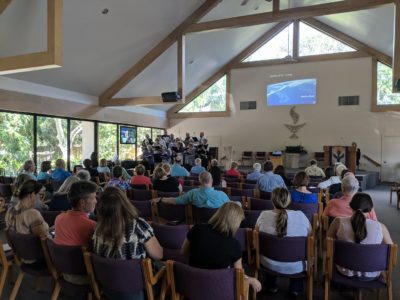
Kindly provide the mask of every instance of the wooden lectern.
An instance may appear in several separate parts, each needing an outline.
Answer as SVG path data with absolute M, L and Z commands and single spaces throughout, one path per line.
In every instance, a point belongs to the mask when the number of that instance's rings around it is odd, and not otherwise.
M 354 173 L 355 173 L 356 167 L 356 152 L 357 148 L 353 146 L 325 146 L 323 147 L 324 151 L 324 165 L 325 169 L 326 167 L 334 165 L 336 162 L 340 162 L 346 165 L 349 170 Z

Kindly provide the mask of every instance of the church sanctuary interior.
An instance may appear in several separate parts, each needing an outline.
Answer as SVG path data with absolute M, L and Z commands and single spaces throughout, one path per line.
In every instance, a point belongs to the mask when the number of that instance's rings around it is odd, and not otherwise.
M 0 250 L 0 299 L 23 300 L 107 299 L 111 300 L 178 299 L 202 300 L 333 299 L 400 299 L 400 169 L 400 0 L 0 0 L 0 236 L 3 246 Z

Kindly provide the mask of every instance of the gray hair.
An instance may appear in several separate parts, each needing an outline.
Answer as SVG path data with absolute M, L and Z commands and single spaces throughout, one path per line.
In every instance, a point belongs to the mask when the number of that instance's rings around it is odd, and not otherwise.
M 201 165 L 202 161 L 201 158 L 196 158 L 195 161 L 195 165 Z
M 28 160 L 26 161 L 25 161 L 23 165 L 23 169 L 26 171 L 31 171 L 33 169 L 34 172 L 35 165 L 33 161 L 34 160 Z
M 260 171 L 261 169 L 261 164 L 259 163 L 254 163 L 253 165 L 253 169 L 257 171 Z
M 70 189 L 72 184 L 76 182 L 80 181 L 80 178 L 76 176 L 71 176 L 67 178 L 63 183 L 55 194 L 66 194 L 68 193 Z M 82 170 L 82 171 L 86 171 L 87 172 L 86 170 Z M 80 172 L 79 170 L 78 174 Z
M 347 176 L 342 179 L 342 189 L 345 194 L 354 194 L 358 191 L 359 187 L 359 183 L 355 176 Z
M 199 174 L 199 180 L 202 185 L 204 185 L 212 183 L 212 176 L 209 172 L 205 171 Z
M 83 180 L 90 181 L 91 177 L 89 171 L 85 170 L 81 170 L 76 174 L 76 178 L 77 177 L 81 180 Z

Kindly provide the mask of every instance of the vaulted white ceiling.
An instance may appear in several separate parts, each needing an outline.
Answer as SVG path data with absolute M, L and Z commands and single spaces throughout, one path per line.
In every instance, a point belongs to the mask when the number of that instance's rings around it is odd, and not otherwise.
M 62 68 L 22 73 L 8 76 L 18 79 L 88 94 L 98 96 L 205 1 L 198 0 L 64 0 L 64 64 Z M 191 34 L 186 37 L 186 69 L 187 93 L 192 90 L 274 25 L 267 24 L 258 26 Z M 0 17 L 0 56 L 15 55 L 45 50 L 46 45 L 46 0 L 13 0 Z M 387 5 L 376 9 L 319 17 L 319 20 L 391 56 L 393 44 L 393 5 Z M 176 45 L 173 45 L 143 72 L 118 93 L 117 97 L 159 96 L 161 92 L 177 90 Z M 246 5 L 240 6 L 241 0 L 223 0 L 220 4 L 205 16 L 201 21 L 207 21 L 237 16 L 271 11 L 271 2 L 263 0 L 249 0 Z M 281 1 L 281 8 L 294 7 L 306 5 L 339 1 L 307 0 Z M 166 110 L 171 106 L 165 105 L 151 108 Z M 105 7 L 109 10 L 108 14 L 101 14 Z

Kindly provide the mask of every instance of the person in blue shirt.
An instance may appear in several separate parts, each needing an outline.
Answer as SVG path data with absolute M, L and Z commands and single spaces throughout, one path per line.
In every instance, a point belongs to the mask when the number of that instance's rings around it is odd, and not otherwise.
M 71 176 L 71 174 L 65 170 L 65 161 L 62 159 L 57 159 L 56 162 L 56 166 L 55 170 L 51 173 L 51 179 L 54 181 L 65 181 L 65 179 Z
M 264 165 L 264 169 L 265 173 L 258 179 L 257 184 L 258 189 L 264 192 L 272 192 L 275 188 L 279 187 L 283 187 L 286 188 L 286 186 L 281 176 L 277 175 L 272 172 L 273 170 L 273 165 L 271 161 L 266 161 Z
M 254 171 L 248 174 L 247 175 L 246 179 L 249 180 L 257 180 L 264 175 L 261 172 L 261 164 L 259 163 L 254 163 L 253 166 Z
M 294 178 L 293 183 L 296 188 L 295 190 L 291 190 L 290 193 L 291 194 L 292 202 L 299 203 L 317 203 L 318 201 L 318 194 L 312 193 L 307 189 L 307 187 L 309 183 L 309 177 L 305 171 L 301 171 L 296 174 Z
M 201 158 L 196 158 L 195 161 L 195 166 L 192 167 L 190 171 L 190 173 L 195 174 L 199 174 L 207 170 L 202 166 L 202 162 Z
M 48 173 L 51 169 L 51 161 L 43 161 L 41 164 L 41 169 L 37 176 L 37 180 L 42 181 L 46 181 L 46 183 L 49 182 L 50 178 L 51 178 L 49 173 Z
M 171 176 L 176 177 L 189 177 L 190 175 L 188 171 L 181 165 L 182 161 L 182 159 L 180 155 L 176 156 L 175 161 L 171 168 Z
M 215 190 L 212 186 L 213 183 L 211 174 L 205 171 L 200 174 L 199 178 L 201 186 L 197 189 L 193 189 L 182 195 L 176 198 L 172 197 L 166 197 L 156 198 L 151 201 L 156 202 L 161 202 L 169 204 L 178 205 L 182 205 L 191 204 L 197 207 L 202 208 L 218 208 L 222 206 L 226 202 L 230 201 L 229 197 L 222 191 Z
M 23 169 L 21 173 L 21 174 L 25 174 L 29 176 L 31 179 L 36 180 L 37 180 L 36 176 L 35 175 L 36 166 L 33 160 L 28 160 L 24 162 Z

